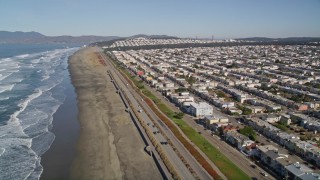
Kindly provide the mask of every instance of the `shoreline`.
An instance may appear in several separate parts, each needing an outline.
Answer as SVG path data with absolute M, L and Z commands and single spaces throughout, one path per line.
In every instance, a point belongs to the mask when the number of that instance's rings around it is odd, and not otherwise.
M 48 179 L 69 179 L 71 165 L 75 155 L 76 144 L 80 133 L 80 128 L 78 120 L 77 96 L 73 85 L 71 79 L 70 71 L 68 65 L 68 71 L 66 77 L 63 82 L 63 84 L 66 88 L 64 92 L 66 96 L 65 101 L 60 106 L 57 111 L 53 115 L 53 120 L 51 132 L 55 135 L 55 139 L 48 151 L 43 154 L 41 158 L 41 164 L 43 167 L 43 171 L 39 179 L 47 180 Z

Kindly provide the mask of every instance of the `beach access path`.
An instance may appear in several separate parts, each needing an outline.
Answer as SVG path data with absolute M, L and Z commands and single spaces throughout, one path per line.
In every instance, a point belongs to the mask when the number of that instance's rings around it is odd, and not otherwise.
M 109 76 L 106 75 L 106 66 L 100 63 L 96 53 L 100 49 L 93 47 L 79 49 L 69 60 L 69 68 L 72 82 L 76 90 L 79 111 L 78 118 L 80 125 L 80 134 L 76 149 L 76 155 L 71 168 L 71 179 L 163 179 L 156 165 L 153 160 L 144 150 L 145 146 L 129 116 L 125 111 L 125 106 L 121 100 Z

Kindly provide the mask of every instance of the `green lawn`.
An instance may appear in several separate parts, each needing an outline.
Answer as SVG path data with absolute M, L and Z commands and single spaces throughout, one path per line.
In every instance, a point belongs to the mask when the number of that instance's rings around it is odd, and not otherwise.
M 174 118 L 173 120 L 179 127 L 190 140 L 207 155 L 207 156 L 220 170 L 228 179 L 250 179 L 250 177 L 246 174 L 217 149 L 213 146 L 207 140 L 191 127 L 186 124 L 183 120 Z
M 161 100 L 158 98 L 148 90 L 146 89 L 142 89 L 142 93 L 146 95 L 147 96 L 157 104 L 160 103 Z

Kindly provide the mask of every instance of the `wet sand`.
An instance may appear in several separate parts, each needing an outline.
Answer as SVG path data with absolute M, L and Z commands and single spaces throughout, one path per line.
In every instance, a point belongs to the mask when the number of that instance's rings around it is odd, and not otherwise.
M 47 180 L 59 179 L 60 180 L 69 179 L 70 169 L 74 157 L 76 144 L 79 134 L 79 123 L 77 119 L 78 112 L 76 99 L 76 95 L 75 90 L 72 84 L 70 78 L 66 78 L 63 83 L 64 87 L 66 88 L 65 91 L 66 98 L 64 102 L 53 116 L 53 126 L 52 131 L 55 135 L 55 139 L 49 150 L 41 157 L 41 163 L 44 169 L 40 179 Z M 69 76 L 69 73 L 66 75 Z
M 69 62 L 69 68 L 71 75 L 72 82 L 76 90 L 79 110 L 78 119 L 80 123 L 80 134 L 76 148 L 76 155 L 71 168 L 71 179 L 162 179 L 160 173 L 151 157 L 144 151 L 145 146 L 129 116 L 125 111 L 125 107 L 118 94 L 109 77 L 106 73 L 106 67 L 100 64 L 95 53 L 100 49 L 91 47 L 80 50 L 72 56 Z

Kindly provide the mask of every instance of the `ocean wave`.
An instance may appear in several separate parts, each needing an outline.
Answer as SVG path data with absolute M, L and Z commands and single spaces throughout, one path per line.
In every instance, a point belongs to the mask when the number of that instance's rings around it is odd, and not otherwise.
M 12 59 L 11 59 L 7 61 L 0 61 L 0 66 L 1 70 L 6 71 L 4 70 L 16 69 L 20 67 L 19 64 L 20 63 Z
M 40 96 L 42 94 L 42 90 L 38 89 L 36 89 L 34 93 L 29 96 L 28 97 L 27 99 L 22 102 L 18 104 L 18 107 L 20 107 L 20 110 L 16 111 L 12 116 L 11 114 L 11 117 L 9 121 L 10 122 L 17 122 L 20 120 L 17 117 L 20 113 L 24 111 L 29 103 L 33 100 Z M 20 122 L 19 123 L 20 125 Z
M 8 100 L 10 97 L 0 97 L 0 101 Z
M 55 72 L 55 70 L 51 69 L 45 69 L 45 70 L 41 72 L 43 73 L 41 81 L 44 81 L 50 78 L 52 73 L 53 75 Z M 53 64 L 52 66 L 54 66 Z
M 39 156 L 36 155 L 34 151 L 29 148 L 27 145 L 31 143 L 31 139 L 13 138 L 8 140 L 2 139 L 0 139 L 0 145 L 5 145 L 5 150 L 0 157 L 0 179 L 4 180 L 17 179 L 24 179 L 30 175 L 37 167 L 37 164 L 39 164 L 41 160 Z
M 30 54 L 23 54 L 21 55 L 20 55 L 14 57 L 21 58 L 26 58 L 30 56 Z
M 5 75 L 1 74 L 0 78 L 0 82 L 1 81 L 5 79 L 11 75 L 12 74 L 14 73 L 10 73 Z
M 43 81 L 44 81 L 50 78 L 50 75 L 46 74 L 41 77 L 44 77 L 40 80 Z
M 7 71 L 2 73 L 1 75 L 0 73 L 1 77 L 0 75 L 0 81 L 4 80 L 9 77 L 15 73 L 19 72 L 19 70 L 17 69 L 9 69 L 11 70 L 7 70 Z
M 1 85 L 0 83 L 0 94 L 7 91 L 11 91 L 15 85 L 16 84 L 5 85 Z
M 2 68 L 0 79 L 2 83 L 13 85 L 15 87 L 6 87 L 6 89 L 11 88 L 11 91 L 5 90 L 9 93 L 1 93 L 0 100 L 5 104 L 15 108 L 11 108 L 12 112 L 8 113 L 6 122 L 0 125 L 0 179 L 39 179 L 43 169 L 41 165 L 41 155 L 47 151 L 51 146 L 55 136 L 50 130 L 52 127 L 53 115 L 58 109 L 65 99 L 64 90 L 62 83 L 64 79 L 67 71 L 67 60 L 68 56 L 75 52 L 77 48 L 71 49 L 58 49 L 50 51 L 33 54 L 26 54 L 0 60 L 0 71 Z M 2 147 L 5 151 L 1 150 Z M 6 99 L 10 97 L 10 100 Z
M 0 148 L 0 158 L 5 151 L 5 148 Z
M 0 60 L 1 62 L 5 62 L 13 60 L 10 58 L 3 58 L 1 59 Z
M 41 61 L 39 60 L 43 60 L 41 58 L 43 57 L 39 58 L 38 58 L 31 60 L 31 63 L 36 64 L 37 64 Z

